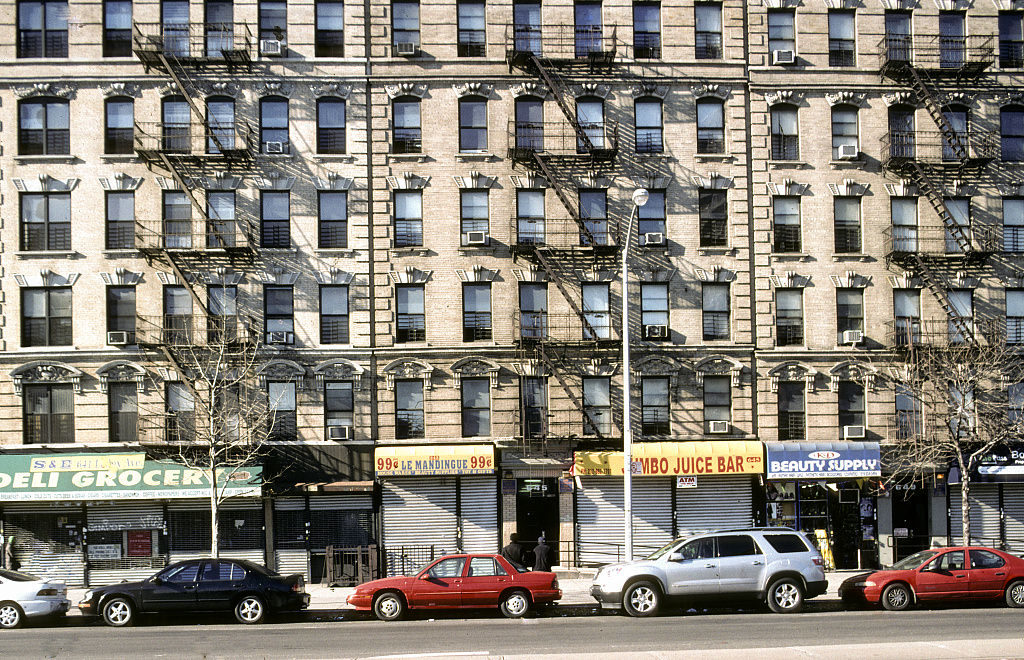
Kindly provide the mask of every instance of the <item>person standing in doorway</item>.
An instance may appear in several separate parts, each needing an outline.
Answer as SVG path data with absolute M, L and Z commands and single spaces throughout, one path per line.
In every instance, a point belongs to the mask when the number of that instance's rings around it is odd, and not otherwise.
M 534 571 L 550 571 L 552 566 L 551 557 L 551 549 L 546 543 L 545 536 L 538 537 L 538 543 L 534 550 L 535 559 L 534 562 Z
M 524 565 L 524 549 L 519 540 L 519 535 L 513 532 L 510 536 L 510 541 L 506 546 L 501 549 L 500 554 L 511 563 L 516 566 L 520 566 Z

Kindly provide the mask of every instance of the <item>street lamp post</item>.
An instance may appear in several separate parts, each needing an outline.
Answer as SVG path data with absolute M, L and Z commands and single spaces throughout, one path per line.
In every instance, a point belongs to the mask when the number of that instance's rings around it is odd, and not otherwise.
M 623 484 L 624 506 L 624 537 L 626 562 L 633 559 L 632 511 L 632 451 L 630 357 L 630 341 L 628 303 L 628 257 L 634 223 L 638 209 L 646 204 L 649 198 L 649 192 L 643 188 L 637 188 L 632 194 L 633 205 L 627 229 L 623 238 L 622 249 L 621 279 L 622 331 L 623 405 L 623 459 L 624 479 Z

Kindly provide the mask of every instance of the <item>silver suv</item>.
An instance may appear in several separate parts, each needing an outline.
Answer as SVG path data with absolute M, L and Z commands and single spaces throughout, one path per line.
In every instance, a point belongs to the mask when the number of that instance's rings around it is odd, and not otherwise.
M 773 612 L 787 613 L 800 611 L 804 599 L 824 594 L 827 588 L 821 553 L 802 534 L 789 528 L 773 527 L 724 530 L 673 541 L 643 560 L 607 565 L 598 572 L 591 587 L 591 594 L 603 608 L 614 609 L 621 607 L 630 615 L 639 617 L 655 615 L 663 603 L 687 604 L 699 602 L 748 601 L 765 602 Z

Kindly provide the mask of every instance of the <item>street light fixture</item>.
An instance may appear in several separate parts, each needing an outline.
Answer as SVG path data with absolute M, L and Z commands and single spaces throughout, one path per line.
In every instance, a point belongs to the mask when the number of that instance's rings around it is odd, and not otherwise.
M 632 433 L 631 422 L 630 343 L 628 301 L 628 256 L 631 243 L 634 222 L 639 208 L 647 203 L 650 195 L 646 188 L 636 188 L 632 194 L 633 205 L 629 221 L 622 245 L 621 284 L 622 326 L 623 414 L 624 524 L 625 560 L 630 561 L 633 557 L 632 512 Z

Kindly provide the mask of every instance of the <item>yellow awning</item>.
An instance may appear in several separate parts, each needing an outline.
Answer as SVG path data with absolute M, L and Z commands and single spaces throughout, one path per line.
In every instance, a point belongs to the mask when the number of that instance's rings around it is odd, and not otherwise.
M 375 451 L 375 476 L 412 476 L 490 474 L 495 472 L 494 445 L 421 445 L 415 446 L 377 447 Z
M 657 442 L 635 443 L 632 448 L 633 474 L 637 476 L 661 476 L 751 474 L 764 474 L 763 445 L 760 441 L 740 440 L 725 441 Z M 575 452 L 574 471 L 576 475 L 623 475 L 623 451 L 584 452 Z

